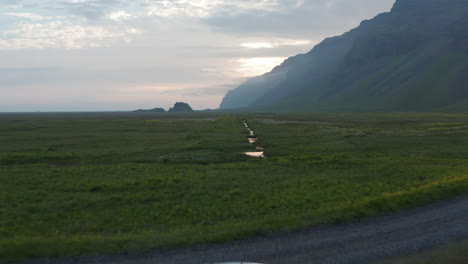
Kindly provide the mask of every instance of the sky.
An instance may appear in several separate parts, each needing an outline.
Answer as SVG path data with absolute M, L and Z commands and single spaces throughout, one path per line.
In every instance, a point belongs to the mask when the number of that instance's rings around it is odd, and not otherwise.
M 235 88 L 247 78 L 259 75 L 269 71 L 288 57 L 307 52 L 325 38 L 341 34 L 359 25 L 362 20 L 371 18 L 380 13 L 389 11 L 396 0 L 173 0 L 0 0 L 0 112 L 59 111 L 105 111 L 147 109 L 158 107 L 168 108 L 178 101 L 188 102 L 194 109 L 217 109 L 226 92 Z

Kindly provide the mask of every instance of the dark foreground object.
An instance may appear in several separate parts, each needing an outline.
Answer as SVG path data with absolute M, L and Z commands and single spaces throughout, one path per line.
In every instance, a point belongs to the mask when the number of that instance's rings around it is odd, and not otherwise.
M 468 195 L 409 210 L 390 215 L 372 218 L 353 223 L 317 227 L 302 232 L 279 235 L 272 237 L 257 237 L 246 240 L 216 245 L 204 245 L 131 256 L 113 256 L 86 258 L 78 258 L 47 261 L 43 260 L 23 262 L 30 264 L 48 263 L 53 264 L 85 263 L 156 264 L 185 264 L 190 263 L 197 264 L 230 261 L 243 261 L 258 262 L 268 264 L 286 263 L 290 264 L 321 263 L 367 263 L 387 258 L 415 252 L 433 247 L 456 240 L 468 238 Z

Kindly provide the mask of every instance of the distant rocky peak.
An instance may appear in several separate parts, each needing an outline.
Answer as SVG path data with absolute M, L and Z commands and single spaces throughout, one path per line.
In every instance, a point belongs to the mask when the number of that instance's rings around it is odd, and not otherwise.
M 176 102 L 173 108 L 169 109 L 169 112 L 193 112 L 193 110 L 188 103 L 182 102 Z

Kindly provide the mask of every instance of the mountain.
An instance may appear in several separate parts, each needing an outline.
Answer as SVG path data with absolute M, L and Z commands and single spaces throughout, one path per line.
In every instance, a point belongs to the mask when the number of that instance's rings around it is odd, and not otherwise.
M 306 54 L 301 54 L 286 60 L 267 74 L 250 79 L 236 89 L 228 92 L 221 104 L 220 109 L 246 109 L 254 111 L 295 111 L 306 112 L 310 111 L 327 112 L 392 111 L 468 111 L 468 0 L 397 0 L 390 12 L 381 14 L 370 20 L 364 21 L 356 28 L 340 36 L 326 39 Z
M 166 111 L 162 108 L 156 108 L 152 109 L 140 109 L 132 112 L 148 112 L 161 113 L 165 113 Z
M 189 104 L 182 102 L 176 102 L 173 108 L 170 108 L 168 112 L 193 112 L 193 110 L 190 106 Z

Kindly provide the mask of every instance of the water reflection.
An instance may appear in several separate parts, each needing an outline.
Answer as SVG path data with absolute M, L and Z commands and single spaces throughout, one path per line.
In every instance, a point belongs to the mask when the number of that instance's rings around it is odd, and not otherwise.
M 252 145 L 256 143 L 258 139 L 255 135 L 254 131 L 251 129 L 250 128 L 247 123 L 246 120 L 243 120 L 243 123 L 245 127 L 249 132 L 249 136 L 247 138 L 250 144 Z M 264 151 L 263 147 L 256 147 L 256 150 L 261 150 L 263 151 L 249 152 L 245 152 L 244 154 L 250 157 L 261 158 L 265 158 Z
M 264 152 L 262 151 L 260 152 L 245 152 L 244 154 L 250 157 L 261 158 L 265 158 Z
M 252 138 L 249 137 L 248 140 L 250 144 L 254 144 L 258 139 L 254 137 Z

